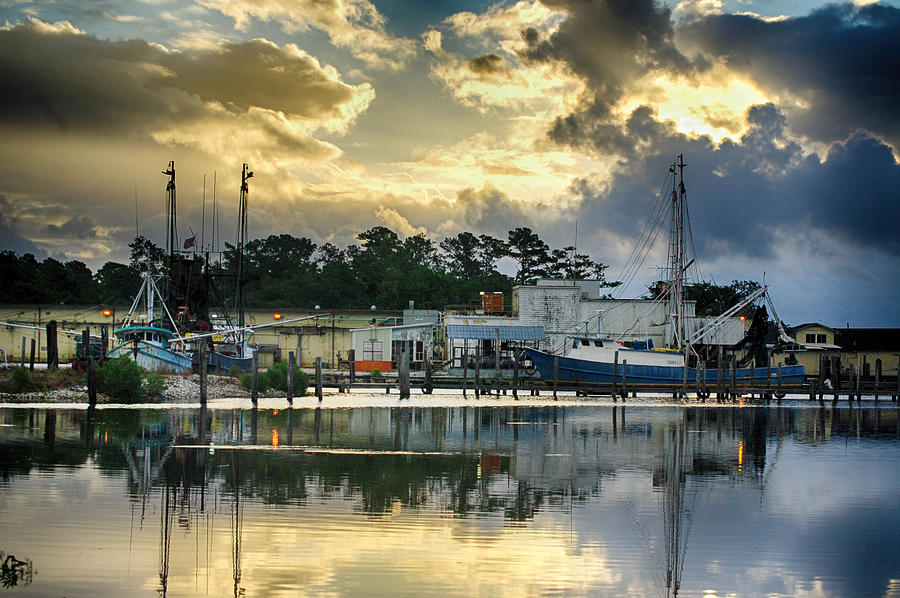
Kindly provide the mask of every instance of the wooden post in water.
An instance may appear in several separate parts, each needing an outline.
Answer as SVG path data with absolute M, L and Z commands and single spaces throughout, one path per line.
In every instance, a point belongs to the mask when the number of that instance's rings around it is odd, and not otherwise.
M 474 390 L 476 398 L 480 395 L 480 373 L 481 351 L 481 344 L 480 339 L 476 345 L 475 360 L 474 387 Z
M 349 367 L 349 380 L 350 384 L 354 384 L 356 381 L 356 377 L 355 350 L 351 348 L 348 353 Z
M 495 332 L 495 378 L 497 386 L 497 392 L 499 396 L 501 382 L 500 363 L 500 343 L 499 326 Z
M 88 359 L 90 355 L 90 328 L 85 328 L 82 332 L 82 349 L 80 357 Z
M 322 360 L 321 356 L 315 358 L 315 379 L 316 395 L 319 401 L 323 401 L 323 381 L 322 364 Z
M 89 402 L 89 407 L 95 407 L 97 403 L 96 374 L 95 376 L 95 365 L 93 356 L 89 356 L 87 362 L 87 375 Z
M 875 363 L 875 377 L 874 398 L 877 403 L 878 400 L 882 370 L 882 361 L 878 358 Z
M 858 381 L 856 368 L 856 364 L 850 364 L 850 376 L 848 394 L 848 401 L 853 401 L 855 393 L 858 389 Z
M 553 368 L 553 396 L 554 400 L 558 400 L 557 393 L 558 377 L 559 357 L 554 355 Z
M 433 373 L 433 365 L 426 349 L 424 356 L 424 375 L 423 394 L 432 394 L 434 388 L 432 379 Z
M 26 343 L 27 339 L 23 335 L 21 345 L 21 366 L 25 368 L 26 362 Z
M 48 370 L 54 370 L 58 368 L 58 348 L 57 327 L 57 323 L 55 320 L 51 320 L 46 326 L 47 342 L 47 358 Z
M 825 355 L 822 353 L 819 357 L 819 364 L 818 387 L 818 397 L 821 402 L 824 397 L 824 391 L 825 369 L 824 365 L 825 363 Z
M 409 399 L 411 394 L 410 387 L 410 356 L 405 346 L 404 346 L 399 365 L 399 383 L 400 399 Z
M 258 350 L 252 353 L 251 372 L 251 402 L 255 407 L 258 403 L 258 395 L 259 359 Z
M 688 381 L 689 351 L 689 347 L 686 346 L 684 350 L 684 359 L 683 376 L 681 393 L 683 398 L 687 393 Z M 624 379 L 624 372 L 623 377 Z
M 207 339 L 204 338 L 199 342 L 197 347 L 198 351 L 198 367 L 200 382 L 200 399 L 201 407 L 205 408 L 207 403 L 208 394 L 207 379 L 207 368 L 208 364 L 207 351 Z
M 102 354 L 101 358 L 105 358 L 109 350 L 109 330 L 107 325 L 103 325 L 101 328 L 101 338 Z
M 622 389 L 621 396 L 624 403 L 628 393 L 627 386 L 627 360 L 623 359 L 622 366 L 623 370 L 622 375 Z
M 513 397 L 517 400 L 517 392 L 519 385 L 519 361 L 520 355 L 519 350 L 513 349 L 513 386 L 512 393 Z
M 30 347 L 29 368 L 32 372 L 34 369 L 35 361 L 36 341 L 33 337 L 31 340 Z
M 717 402 L 722 402 L 724 399 L 724 388 L 725 384 L 724 375 L 724 348 L 720 345 L 719 350 L 717 368 L 717 379 L 716 384 Z
M 858 354 L 858 362 L 856 387 L 857 395 L 857 402 L 861 401 L 862 391 L 862 379 L 864 370 L 865 358 L 862 354 Z
M 462 385 L 463 397 L 466 398 L 467 394 L 467 385 L 468 363 L 468 339 L 464 339 L 464 345 L 462 357 L 463 375 Z
M 612 393 L 614 400 L 618 394 L 618 371 L 619 351 L 614 351 L 614 365 L 612 381 Z
M 294 351 L 289 351 L 288 356 L 287 384 L 286 387 L 286 399 L 291 406 L 293 401 L 295 356 Z
M 733 400 L 736 396 L 737 392 L 737 376 L 736 372 L 737 368 L 737 360 L 736 355 L 733 354 L 731 364 L 731 389 L 730 393 Z

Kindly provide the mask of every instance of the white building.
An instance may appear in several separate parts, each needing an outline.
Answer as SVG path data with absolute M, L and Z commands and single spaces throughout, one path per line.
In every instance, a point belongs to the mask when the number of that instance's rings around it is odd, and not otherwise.
M 652 339 L 654 347 L 665 347 L 672 338 L 672 329 L 667 323 L 667 302 L 642 299 L 603 299 L 601 283 L 595 280 L 553 280 L 543 279 L 534 284 L 513 287 L 512 306 L 513 312 L 518 313 L 517 324 L 543 326 L 547 339 L 546 347 L 553 351 L 562 349 L 567 336 L 586 334 L 602 336 Z M 704 344 L 735 344 L 744 336 L 744 321 L 733 317 L 704 339 Z M 708 323 L 710 318 L 695 318 L 695 301 L 685 301 L 686 326 L 688 336 Z

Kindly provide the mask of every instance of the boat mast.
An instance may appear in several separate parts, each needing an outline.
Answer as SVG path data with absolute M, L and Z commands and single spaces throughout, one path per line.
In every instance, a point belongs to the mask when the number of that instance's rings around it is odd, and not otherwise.
M 673 183 L 671 197 L 671 208 L 670 241 L 668 263 L 669 281 L 669 315 L 672 328 L 672 348 L 681 350 L 685 341 L 684 302 L 684 274 L 685 242 L 684 238 L 685 216 L 685 188 L 683 180 L 683 172 L 685 165 L 681 153 L 676 162 L 670 167 L 670 171 L 673 175 Z
M 248 165 L 244 162 L 242 170 L 239 205 L 239 225 L 237 279 L 237 306 L 239 314 L 239 326 L 242 330 L 245 326 L 244 301 L 245 272 L 244 263 L 244 251 L 247 240 L 248 224 L 247 214 L 248 190 L 248 180 L 253 176 L 253 172 L 248 170 Z M 241 334 L 241 342 L 243 339 L 243 331 Z
M 177 250 L 177 229 L 176 206 L 176 192 L 174 160 L 169 162 L 168 167 L 162 174 L 167 175 L 169 179 L 166 186 L 166 212 L 167 220 L 166 243 L 166 253 L 168 261 L 169 273 L 169 279 L 173 275 L 174 263 L 174 255 Z M 165 287 L 167 297 L 170 293 L 170 288 Z

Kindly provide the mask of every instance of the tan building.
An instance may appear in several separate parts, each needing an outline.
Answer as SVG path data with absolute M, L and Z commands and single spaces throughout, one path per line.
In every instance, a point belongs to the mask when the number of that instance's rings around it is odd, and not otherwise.
M 819 375 L 822 359 L 840 358 L 842 370 L 848 369 L 852 366 L 861 370 L 865 378 L 875 377 L 877 367 L 881 369 L 881 376 L 893 377 L 897 375 L 900 358 L 900 329 L 884 328 L 854 328 L 834 329 L 819 323 L 806 323 L 792 328 L 788 331 L 798 342 L 799 348 L 793 351 L 787 351 L 796 357 L 799 364 L 804 365 L 807 375 L 813 377 Z M 826 365 L 826 376 L 831 369 Z
M 340 361 L 346 359 L 351 344 L 350 329 L 371 326 L 373 320 L 376 326 L 390 326 L 402 324 L 403 314 L 398 311 L 260 309 L 246 309 L 245 322 L 247 326 L 268 325 L 252 334 L 250 342 L 259 348 L 261 367 L 267 367 L 277 360 L 286 359 L 289 351 L 294 351 L 303 367 L 313 367 L 316 357 L 321 357 L 326 367 L 338 367 Z M 105 327 L 110 335 L 128 311 L 129 306 L 78 306 L 44 305 L 40 306 L 0 305 L 0 363 L 21 362 L 23 338 L 27 360 L 30 353 L 31 339 L 35 340 L 36 362 L 46 361 L 46 324 L 53 319 L 57 322 L 60 361 L 71 361 L 75 356 L 75 336 L 88 327 L 95 336 Z

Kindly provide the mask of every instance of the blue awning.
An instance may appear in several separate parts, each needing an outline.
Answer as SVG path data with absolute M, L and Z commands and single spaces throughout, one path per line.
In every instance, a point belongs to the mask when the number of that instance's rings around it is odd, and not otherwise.
M 540 341 L 546 339 L 543 326 L 505 326 L 477 325 L 447 325 L 447 336 L 451 339 L 497 340 L 499 334 L 500 341 Z

